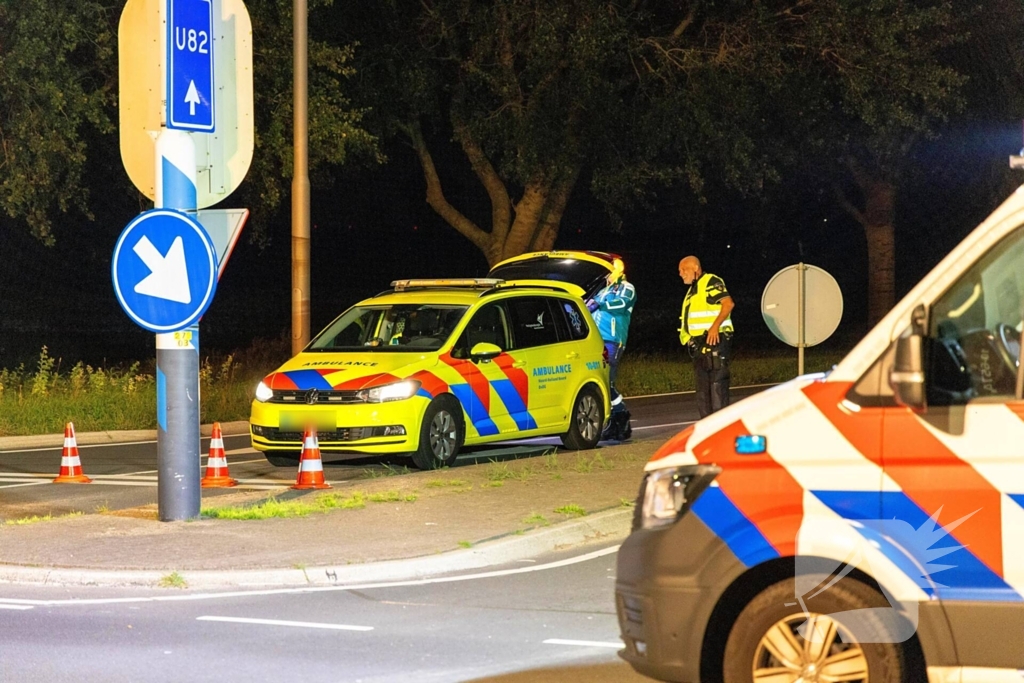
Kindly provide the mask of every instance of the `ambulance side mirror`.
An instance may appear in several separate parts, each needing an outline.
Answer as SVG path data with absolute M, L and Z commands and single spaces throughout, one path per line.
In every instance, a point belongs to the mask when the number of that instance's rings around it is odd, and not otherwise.
M 925 362 L 924 358 L 926 313 L 923 304 L 919 304 L 912 313 L 911 326 L 897 339 L 894 365 L 890 371 L 889 382 L 895 396 L 897 403 L 919 413 L 926 409 Z
M 498 356 L 502 353 L 502 349 L 498 346 L 494 344 L 485 342 L 481 342 L 474 345 L 470 352 L 470 358 L 474 363 L 485 362 L 489 361 Z

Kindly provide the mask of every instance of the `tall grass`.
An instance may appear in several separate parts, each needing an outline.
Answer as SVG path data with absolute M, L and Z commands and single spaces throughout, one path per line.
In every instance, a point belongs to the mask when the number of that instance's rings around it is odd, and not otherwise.
M 150 359 L 144 368 L 141 361 L 118 367 L 95 367 L 79 362 L 66 369 L 62 358 L 52 358 L 44 345 L 34 368 L 28 368 L 23 364 L 11 369 L 0 369 L 0 436 L 61 433 L 66 422 L 73 422 L 77 431 L 156 429 L 156 404 L 155 359 Z M 256 385 L 262 377 L 288 357 L 287 340 L 261 341 L 244 350 L 223 356 L 205 356 L 200 361 L 200 418 L 203 423 L 246 419 Z
M 693 362 L 681 346 L 679 352 L 674 354 L 632 354 L 627 350 L 620 364 L 616 387 L 626 396 L 669 393 L 694 389 Z M 798 362 L 796 350 L 788 352 L 744 352 L 736 355 L 730 364 L 731 386 L 784 382 L 797 376 Z M 843 353 L 838 351 L 812 349 L 805 350 L 804 373 L 810 373 L 828 370 L 842 359 Z
M 94 367 L 78 362 L 67 369 L 63 359 L 51 357 L 44 346 L 34 368 L 0 369 L 0 436 L 62 433 L 65 422 L 74 422 L 77 431 L 156 429 L 155 359 L 112 368 Z M 256 341 L 249 348 L 226 355 L 202 357 L 200 365 L 201 422 L 246 420 L 257 382 L 289 357 L 289 338 Z M 619 369 L 618 388 L 626 397 L 692 390 L 694 386 L 691 361 L 682 348 L 676 353 L 646 354 L 627 351 Z M 732 385 L 775 383 L 793 378 L 797 372 L 796 350 L 777 352 L 739 352 L 732 363 Z M 843 353 L 812 348 L 805 355 L 805 373 L 826 370 L 839 361 Z

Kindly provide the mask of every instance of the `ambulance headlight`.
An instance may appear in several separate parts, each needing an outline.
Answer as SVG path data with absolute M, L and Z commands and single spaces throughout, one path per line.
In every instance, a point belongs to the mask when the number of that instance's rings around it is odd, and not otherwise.
M 639 526 L 644 529 L 657 529 L 672 525 L 686 513 L 694 502 L 721 472 L 721 468 L 713 465 L 689 465 L 680 467 L 655 470 L 647 474 L 642 489 L 642 499 L 640 507 Z
M 414 380 L 403 381 L 372 388 L 364 391 L 363 395 L 365 402 L 377 403 L 401 400 L 407 399 L 415 395 L 420 390 L 421 382 Z
M 261 381 L 256 388 L 255 395 L 256 400 L 263 402 L 270 400 L 273 396 L 273 392 L 265 383 Z

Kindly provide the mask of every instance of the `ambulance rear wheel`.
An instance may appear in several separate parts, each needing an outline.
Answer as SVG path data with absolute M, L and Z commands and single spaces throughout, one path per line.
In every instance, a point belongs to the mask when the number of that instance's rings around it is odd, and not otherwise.
M 442 396 L 433 400 L 426 410 L 421 427 L 419 447 L 412 455 L 413 464 L 422 471 L 453 465 L 464 440 L 464 428 L 461 405 L 452 396 Z
M 590 384 L 581 389 L 575 400 L 570 417 L 569 431 L 561 436 L 562 443 L 567 448 L 574 450 L 582 450 L 595 448 L 601 437 L 604 424 L 604 412 L 601 394 Z
M 905 666 L 903 647 L 899 643 L 870 641 L 892 641 L 907 637 L 900 632 L 909 627 L 881 594 L 864 584 L 852 579 L 845 579 L 808 599 L 806 610 L 796 600 L 795 581 L 791 579 L 774 584 L 755 597 L 740 614 L 732 627 L 725 646 L 723 670 L 724 683 L 750 683 L 761 680 L 782 681 L 846 681 L 850 683 L 901 683 Z M 848 613 L 840 618 L 832 617 L 842 612 Z M 830 578 L 822 574 L 822 583 Z

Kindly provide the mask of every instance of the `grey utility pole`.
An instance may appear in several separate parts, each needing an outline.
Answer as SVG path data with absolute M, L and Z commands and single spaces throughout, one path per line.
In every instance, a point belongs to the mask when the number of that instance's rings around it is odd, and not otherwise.
M 292 327 L 291 339 L 293 356 L 302 350 L 310 339 L 310 186 L 308 176 L 308 44 L 308 16 L 307 0 L 293 0 L 293 73 L 294 163 L 292 189 Z

